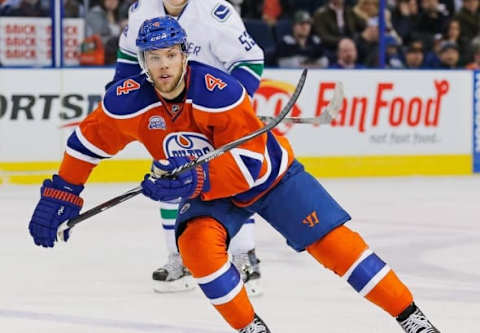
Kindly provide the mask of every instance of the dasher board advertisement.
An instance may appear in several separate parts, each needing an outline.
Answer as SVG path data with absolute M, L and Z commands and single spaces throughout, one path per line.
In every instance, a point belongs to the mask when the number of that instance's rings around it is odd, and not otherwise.
M 468 174 L 472 172 L 473 112 L 473 72 L 467 71 L 310 70 L 304 89 L 291 114 L 296 117 L 314 117 L 319 115 L 331 98 L 336 80 L 344 83 L 345 96 L 339 117 L 331 124 L 317 126 L 305 124 L 280 124 L 275 131 L 288 137 L 299 159 L 317 176 L 352 176 L 430 174 Z M 104 86 L 113 76 L 113 68 L 97 69 L 62 69 L 61 70 L 1 69 L 0 83 L 0 169 L 28 171 L 56 167 L 63 154 L 66 139 L 74 126 L 96 107 L 104 92 Z M 301 71 L 266 69 L 263 75 L 263 81 L 253 100 L 256 113 L 264 115 L 273 115 L 281 109 L 293 91 Z M 140 144 L 132 144 L 105 165 L 105 173 L 98 171 L 92 179 L 122 181 L 135 178 L 108 169 L 110 165 L 133 170 L 132 162 L 144 169 L 149 162 L 149 156 Z

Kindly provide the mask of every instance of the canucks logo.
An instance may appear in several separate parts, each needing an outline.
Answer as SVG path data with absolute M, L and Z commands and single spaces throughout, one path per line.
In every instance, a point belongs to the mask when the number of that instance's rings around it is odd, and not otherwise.
M 164 130 L 166 129 L 166 123 L 163 117 L 159 116 L 152 116 L 149 120 L 149 124 L 148 126 L 149 130 L 161 129 Z
M 198 157 L 203 155 L 213 150 L 213 147 L 207 137 L 203 135 L 198 133 L 188 132 L 178 132 L 176 133 L 171 133 L 164 138 L 163 145 L 164 151 L 166 156 L 170 157 L 183 156 L 189 156 Z
M 220 3 L 216 5 L 212 13 L 214 17 L 215 18 L 219 21 L 222 22 L 226 20 L 227 20 L 231 13 L 231 12 L 230 8 L 223 4 Z

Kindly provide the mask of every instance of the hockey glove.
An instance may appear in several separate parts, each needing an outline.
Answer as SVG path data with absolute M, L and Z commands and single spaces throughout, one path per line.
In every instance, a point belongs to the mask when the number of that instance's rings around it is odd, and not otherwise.
M 84 187 L 81 185 L 74 185 L 64 181 L 59 175 L 54 175 L 52 180 L 46 178 L 41 188 L 41 198 L 35 209 L 29 225 L 29 231 L 34 240 L 35 244 L 44 247 L 53 247 L 54 243 L 57 239 L 57 230 L 59 225 L 65 221 L 75 217 L 78 215 L 83 205 L 83 199 L 78 196 Z M 66 242 L 69 237 L 69 229 L 64 232 L 63 238 Z
M 185 199 L 195 198 L 203 192 L 208 191 L 210 186 L 209 181 L 208 164 L 205 163 L 182 173 L 173 178 L 161 178 L 164 174 L 171 171 L 176 168 L 189 162 L 191 160 L 186 157 L 172 157 L 167 160 L 154 161 L 151 170 L 151 174 L 146 174 L 142 183 L 142 193 L 146 196 L 156 201 L 169 201 L 180 198 Z

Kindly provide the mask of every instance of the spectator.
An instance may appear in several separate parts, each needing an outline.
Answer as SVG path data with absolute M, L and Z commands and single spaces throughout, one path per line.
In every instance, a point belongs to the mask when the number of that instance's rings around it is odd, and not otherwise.
M 397 0 L 396 5 L 392 12 L 392 25 L 404 42 L 408 43 L 413 39 L 412 35 L 414 27 L 418 19 L 418 6 L 416 0 Z
M 390 35 L 387 35 L 383 38 L 385 38 L 386 53 L 385 60 L 386 66 L 387 68 L 400 69 L 404 67 L 403 61 L 402 60 L 402 56 L 400 52 L 400 45 L 401 45 L 397 40 L 396 38 Z
M 263 1 L 264 0 L 243 0 L 241 11 L 241 17 L 245 19 L 262 19 L 263 14 L 264 6 L 267 0 Z
M 444 32 L 448 21 L 448 17 L 445 12 L 441 10 L 441 7 L 438 0 L 421 0 L 422 11 L 419 16 L 415 29 L 417 36 L 415 37 L 421 38 L 429 49 L 433 43 L 433 35 Z
M 275 25 L 277 21 L 282 14 L 283 10 L 280 0 L 265 0 L 263 5 L 262 16 L 263 20 L 264 20 L 270 25 Z
M 478 43 L 477 43 L 473 45 L 473 62 L 469 63 L 466 67 L 468 69 L 475 70 L 479 70 L 480 68 L 480 44 Z
M 358 37 L 354 39 L 358 52 L 358 61 L 368 67 L 378 67 L 378 42 L 379 38 L 378 21 L 375 19 L 370 19 L 367 26 Z
M 357 55 L 358 55 L 356 46 L 352 39 L 348 38 L 344 38 L 340 40 L 338 45 L 337 56 L 337 60 L 334 64 L 329 67 L 335 69 L 359 69 L 366 67 L 357 63 Z
M 84 7 L 77 2 L 79 1 L 73 0 L 63 0 L 64 12 L 64 17 L 69 18 L 84 17 L 85 15 Z
M 356 15 L 350 7 L 344 5 L 343 0 L 329 0 L 328 4 L 319 8 L 315 13 L 313 27 L 314 31 L 320 38 L 327 51 L 332 55 L 334 55 L 338 44 L 341 39 L 345 37 L 354 38 L 366 28 L 366 21 L 362 18 Z
M 460 64 L 465 65 L 468 59 L 471 55 L 467 47 L 468 43 L 462 35 L 461 32 L 461 28 L 460 21 L 454 18 L 449 21 L 447 25 L 446 31 L 442 40 L 454 43 L 458 46 L 460 55 Z
M 367 21 L 371 18 L 379 16 L 378 15 L 378 0 L 358 0 L 357 5 L 354 6 L 353 10 L 356 15 L 362 18 L 366 21 Z
M 86 15 L 87 35 L 99 35 L 101 38 L 104 45 L 108 42 L 109 39 L 119 37 L 121 30 L 119 19 L 119 0 L 100 0 L 99 4 L 93 7 Z
M 470 41 L 476 36 L 480 34 L 480 19 L 479 0 L 463 0 L 463 6 L 455 17 L 460 23 L 461 31 L 461 36 L 466 40 Z
M 40 0 L 21 0 L 18 4 L 18 6 L 12 6 L 6 9 L 3 15 L 7 16 L 24 17 L 45 17 L 49 15 L 48 9 L 42 7 Z
M 291 16 L 293 12 L 294 13 L 299 10 L 303 10 L 308 12 L 312 15 L 316 9 L 325 4 L 326 0 L 280 0 L 282 5 L 283 11 L 288 13 L 285 13 L 285 16 Z
M 405 68 L 408 69 L 419 69 L 423 68 L 423 63 L 424 57 L 423 48 L 420 43 L 412 42 L 408 47 L 406 51 L 405 60 Z
M 280 43 L 276 46 L 275 57 L 277 62 L 280 67 L 326 67 L 325 59 L 321 58 L 323 54 L 323 50 L 319 38 L 311 33 L 312 23 L 312 19 L 309 13 L 305 11 L 297 11 L 294 16 L 291 35 L 285 35 Z
M 303 10 L 309 13 L 312 13 L 319 7 L 324 3 L 324 0 L 264 0 L 263 13 L 263 18 L 268 24 L 273 25 L 280 19 L 287 19 L 291 20 L 294 13 L 299 10 Z
M 436 68 L 441 69 L 455 69 L 460 67 L 458 65 L 459 61 L 459 51 L 458 46 L 454 43 L 448 41 L 444 41 L 441 45 L 439 53 L 440 65 Z
M 431 48 L 425 52 L 424 65 L 425 68 L 436 68 L 440 66 L 440 51 L 443 41 L 444 43 L 443 38 L 441 34 L 435 34 L 433 40 L 433 44 L 432 48 Z M 423 42 L 420 40 L 415 41 L 424 47 L 423 46 Z

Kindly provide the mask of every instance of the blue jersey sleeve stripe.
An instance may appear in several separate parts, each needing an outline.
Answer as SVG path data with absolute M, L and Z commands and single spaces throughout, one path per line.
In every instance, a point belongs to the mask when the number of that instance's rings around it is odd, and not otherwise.
M 255 73 L 247 68 L 242 66 L 243 67 L 238 67 L 234 69 L 231 73 L 231 75 L 235 77 L 245 88 L 246 89 L 249 96 L 253 96 L 260 84 L 260 77 Z
M 234 266 L 230 263 L 229 269 L 221 275 L 212 281 L 204 284 L 198 284 L 206 296 L 210 299 L 217 299 L 225 296 L 231 292 L 238 284 L 240 280 L 240 275 Z
M 91 164 L 97 165 L 100 161 L 100 159 L 92 157 L 88 155 L 83 154 L 67 146 L 66 149 L 66 153 L 71 156 L 77 159 L 87 162 Z
M 347 281 L 357 292 L 360 292 L 367 284 L 386 264 L 374 253 L 372 253 L 366 258 L 361 262 L 358 265 L 352 272 L 350 276 Z
M 80 153 L 80 154 L 88 156 L 95 159 L 102 159 L 107 157 L 101 156 L 90 150 L 84 145 L 82 143 L 79 139 L 75 130 L 70 136 L 68 140 L 67 141 L 67 148 L 69 148 Z
M 89 142 L 83 135 L 79 126 L 75 129 L 75 133 L 80 143 L 90 151 L 99 156 L 99 157 L 108 158 L 112 157 L 113 155 L 108 153 Z

